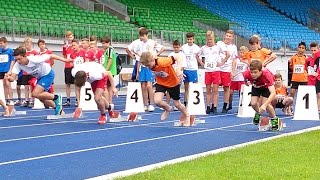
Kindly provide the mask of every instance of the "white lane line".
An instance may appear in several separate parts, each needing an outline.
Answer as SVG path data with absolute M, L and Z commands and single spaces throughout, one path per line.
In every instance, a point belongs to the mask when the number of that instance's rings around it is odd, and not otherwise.
M 163 136 L 155 138 L 151 138 L 134 141 L 131 141 L 123 143 L 114 144 L 112 145 L 100 146 L 92 148 L 82 149 L 73 151 L 69 151 L 61 153 L 52 154 L 41 156 L 34 157 L 22 159 L 15 160 L 11 161 L 2 162 L 1 161 L 0 166 L 18 163 L 24 162 L 31 161 L 48 158 L 61 156 L 66 155 L 79 153 L 92 151 L 122 146 L 140 143 L 153 141 L 166 139 L 178 137 L 195 134 L 203 133 L 213 131 L 220 129 L 222 129 L 234 127 L 247 125 L 252 123 L 243 123 L 245 124 L 241 124 L 235 125 L 222 127 L 204 130 L 178 134 L 173 135 Z
M 12 139 L 0 140 L 0 143 L 12 142 L 17 141 L 28 140 L 33 139 L 37 139 L 44 138 L 61 136 L 78 134 L 96 132 L 109 130 L 127 128 L 140 127 L 144 126 L 148 127 L 148 125 L 160 124 L 171 123 L 175 121 L 161 121 L 159 122 L 150 123 L 140 124 L 133 124 L 116 127 L 99 129 L 88 130 L 80 131 L 76 131 L 63 133 L 53 134 L 46 135 L 34 136 L 19 138 Z M 219 116 L 218 117 L 224 116 L 228 116 L 233 114 L 228 114 Z M 210 118 L 210 117 L 208 117 L 206 118 Z M 215 117 L 217 116 L 213 116 Z

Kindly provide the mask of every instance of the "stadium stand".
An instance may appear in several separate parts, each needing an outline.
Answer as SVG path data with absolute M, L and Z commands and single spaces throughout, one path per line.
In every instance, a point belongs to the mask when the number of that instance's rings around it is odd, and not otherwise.
M 77 37 L 78 38 L 82 38 L 93 34 L 101 37 L 105 35 L 112 36 L 113 40 L 116 41 L 130 42 L 132 40 L 131 36 L 137 36 L 135 25 L 126 22 L 121 20 L 116 17 L 111 15 L 106 12 L 93 12 L 81 9 L 78 7 L 64 0 L 13 0 L 8 3 L 2 0 L 0 16 L 3 21 L 0 25 L 0 33 L 10 33 L 14 31 L 16 34 L 38 36 L 40 33 L 42 36 L 55 37 L 63 37 L 66 30 L 72 30 Z
M 303 24 L 303 25 L 307 25 L 309 20 L 308 14 L 310 9 L 320 9 L 320 4 L 318 0 L 308 0 L 307 2 L 301 3 L 301 1 L 295 0 L 288 1 L 270 0 L 266 0 L 267 3 L 273 8 L 280 12 L 285 14 L 295 20 Z
M 196 4 L 201 7 L 206 8 L 213 13 L 218 14 L 228 19 L 244 26 L 248 29 L 249 33 L 244 34 L 240 32 L 235 29 L 237 33 L 247 38 L 253 34 L 259 34 L 262 38 L 262 43 L 269 48 L 278 49 L 286 45 L 288 45 L 289 48 L 296 49 L 297 45 L 300 41 L 304 41 L 308 44 L 315 40 L 320 40 L 320 35 L 306 27 L 290 19 L 267 7 L 261 2 L 254 0 L 231 0 L 227 2 L 218 0 L 191 0 Z
M 154 30 L 162 30 L 164 39 L 171 42 L 177 39 L 183 42 L 184 34 L 181 32 L 194 32 L 196 35 L 196 43 L 201 45 L 205 43 L 205 31 L 193 25 L 193 20 L 200 20 L 208 19 L 212 21 L 218 22 L 222 22 L 226 23 L 226 19 L 222 18 L 194 5 L 188 1 L 184 0 L 164 0 L 160 1 L 154 0 L 142 0 L 138 1 L 134 0 L 120 0 L 118 1 L 128 6 L 128 14 L 131 15 L 131 22 Z M 157 35 L 161 36 L 160 31 L 154 31 Z M 217 23 L 214 23 L 215 26 L 218 30 L 223 28 L 217 27 Z

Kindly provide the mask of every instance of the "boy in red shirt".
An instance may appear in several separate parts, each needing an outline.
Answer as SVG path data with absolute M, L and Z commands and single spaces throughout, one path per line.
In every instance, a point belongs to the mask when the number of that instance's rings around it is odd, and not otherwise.
M 251 99 L 251 103 L 250 103 L 252 107 L 256 112 L 256 113 L 253 119 L 253 124 L 258 125 L 260 121 L 260 117 L 262 112 L 266 111 L 268 112 L 271 119 L 271 129 L 274 130 L 279 130 L 279 119 L 280 118 L 276 117 L 275 111 L 272 105 L 271 104 L 272 101 L 275 97 L 276 93 L 274 85 L 274 77 L 272 73 L 268 70 L 266 69 L 262 70 L 262 62 L 260 61 L 252 61 L 250 64 L 249 68 L 250 70 L 245 71 L 244 74 L 244 78 L 245 82 L 247 85 L 251 84 L 252 86 Z M 259 101 L 261 95 L 262 97 L 261 102 L 263 103 L 259 104 L 260 100 Z

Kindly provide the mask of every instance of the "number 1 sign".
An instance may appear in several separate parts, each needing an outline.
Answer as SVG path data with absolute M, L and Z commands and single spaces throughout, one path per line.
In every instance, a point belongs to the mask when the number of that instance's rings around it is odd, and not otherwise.
M 317 98 L 316 93 L 315 86 L 300 85 L 298 88 L 298 92 L 296 100 L 295 110 L 294 112 L 294 116 L 293 120 L 319 120 L 319 115 L 318 111 Z

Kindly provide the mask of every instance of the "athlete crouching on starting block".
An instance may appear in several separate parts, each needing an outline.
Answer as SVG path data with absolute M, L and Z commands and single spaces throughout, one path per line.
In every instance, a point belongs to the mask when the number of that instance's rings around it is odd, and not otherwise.
M 259 61 L 252 61 L 250 64 L 249 68 L 250 70 L 245 71 L 243 75 L 244 75 L 244 80 L 247 85 L 252 84 L 251 100 L 251 104 L 252 108 L 256 111 L 256 113 L 253 119 L 253 124 L 258 125 L 260 121 L 260 117 L 262 112 L 266 111 L 268 112 L 271 119 L 271 126 L 272 130 L 279 130 L 279 121 L 280 121 L 278 117 L 276 117 L 275 111 L 272 105 L 271 104 L 272 100 L 274 99 L 276 94 L 274 85 L 275 83 L 273 74 L 267 69 L 262 70 L 262 63 Z M 261 95 L 262 97 L 262 104 L 259 104 L 259 99 Z
M 98 119 L 98 124 L 105 124 L 106 122 L 106 108 L 109 112 L 110 117 L 112 113 L 112 112 L 108 102 L 107 99 L 105 91 L 107 82 L 110 82 L 110 84 L 112 91 L 113 95 L 117 95 L 118 92 L 114 84 L 114 80 L 112 76 L 111 72 L 107 71 L 106 70 L 101 64 L 94 62 L 86 62 L 82 64 L 80 64 L 72 69 L 72 74 L 75 78 L 75 86 L 80 87 L 77 90 L 80 95 L 80 88 L 85 85 L 86 81 L 88 81 L 91 85 L 94 96 L 95 101 L 101 114 L 99 120 Z M 76 113 L 79 114 L 81 113 Z
M 155 78 L 157 83 L 155 87 L 154 101 L 157 106 L 165 110 L 161 116 L 161 121 L 167 118 L 169 114 L 172 110 L 171 106 L 163 100 L 164 95 L 167 91 L 173 100 L 174 106 L 182 113 L 180 121 L 182 126 L 190 126 L 190 115 L 188 115 L 186 108 L 180 101 L 180 82 L 183 78 L 183 72 L 181 71 L 181 67 L 182 57 L 178 56 L 174 57 L 156 57 L 150 52 L 145 52 L 141 54 L 140 63 L 144 65 L 151 70 L 155 74 Z M 171 66 L 176 63 L 176 70 Z
M 15 80 L 20 71 L 24 71 L 38 79 L 37 80 L 37 83 L 32 93 L 33 97 L 37 98 L 47 106 L 55 109 L 55 115 L 63 115 L 62 99 L 61 95 L 55 95 L 47 92 L 50 88 L 51 85 L 54 81 L 55 74 L 48 63 L 44 62 L 51 59 L 59 60 L 65 62 L 71 62 L 71 59 L 66 59 L 56 55 L 52 54 L 47 54 L 32 56 L 26 56 L 26 49 L 21 47 L 15 49 L 13 55 L 15 58 L 16 62 L 13 67 L 9 72 L 5 74 L 5 78 L 11 82 Z

